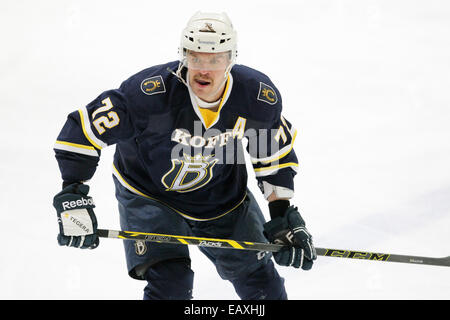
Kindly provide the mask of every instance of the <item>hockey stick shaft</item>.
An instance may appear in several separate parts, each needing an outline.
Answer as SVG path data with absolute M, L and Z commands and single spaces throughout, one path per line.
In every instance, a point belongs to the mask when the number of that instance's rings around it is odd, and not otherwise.
M 207 238 L 198 237 L 139 232 L 98 229 L 97 232 L 98 236 L 104 238 L 111 238 L 127 240 L 138 240 L 150 242 L 164 243 L 180 245 L 192 245 L 202 247 L 260 251 L 276 252 L 280 251 L 283 245 L 277 244 L 240 241 L 227 239 Z M 339 258 L 344 258 L 366 260 L 404 263 L 440 266 L 450 266 L 450 256 L 441 258 L 403 255 L 348 250 L 324 248 L 316 248 L 317 256 L 323 256 Z

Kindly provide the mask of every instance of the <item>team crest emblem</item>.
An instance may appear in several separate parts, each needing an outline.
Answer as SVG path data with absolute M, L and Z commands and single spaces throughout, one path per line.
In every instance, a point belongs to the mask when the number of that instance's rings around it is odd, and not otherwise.
M 214 166 L 220 159 L 211 159 L 212 155 L 204 157 L 200 154 L 193 157 L 184 154 L 184 160 L 176 159 L 172 159 L 172 167 L 161 179 L 162 184 L 166 187 L 166 191 L 189 192 L 200 188 L 206 185 L 213 177 L 212 170 Z
M 138 256 L 143 256 L 147 251 L 147 246 L 145 241 L 141 240 L 136 240 L 134 244 L 135 248 L 135 251 Z
M 270 86 L 262 82 L 260 82 L 260 87 L 257 99 L 261 101 L 265 102 L 271 105 L 273 105 L 277 103 L 278 99 L 275 90 Z
M 147 95 L 151 95 L 159 93 L 163 93 L 166 92 L 166 89 L 161 75 L 160 75 L 145 79 L 141 82 L 141 89 L 143 93 Z

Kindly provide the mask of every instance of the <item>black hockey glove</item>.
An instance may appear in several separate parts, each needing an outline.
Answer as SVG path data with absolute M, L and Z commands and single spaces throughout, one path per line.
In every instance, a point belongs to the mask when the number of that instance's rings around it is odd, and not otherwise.
M 97 233 L 97 221 L 93 209 L 95 206 L 91 197 L 87 196 L 90 186 L 79 183 L 72 183 L 66 187 L 53 198 L 53 205 L 57 212 L 59 228 L 59 233 L 57 238 L 59 245 L 75 247 L 84 249 L 88 248 L 93 249 L 97 247 L 99 243 L 99 239 Z
M 295 268 L 301 268 L 304 270 L 308 270 L 312 268 L 313 262 L 317 257 L 315 249 L 312 242 L 312 238 L 305 226 L 305 223 L 296 207 L 292 206 L 289 206 L 282 216 L 276 216 L 270 221 L 264 224 L 264 234 L 269 241 L 273 243 L 277 243 L 286 245 L 281 251 L 273 253 L 274 259 L 279 265 L 286 266 L 292 266 Z

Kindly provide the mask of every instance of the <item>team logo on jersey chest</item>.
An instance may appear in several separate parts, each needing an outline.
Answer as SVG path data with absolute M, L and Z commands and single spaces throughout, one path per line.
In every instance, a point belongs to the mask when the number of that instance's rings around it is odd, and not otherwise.
M 167 191 L 188 192 L 201 188 L 209 182 L 213 178 L 212 169 L 219 160 L 212 158 L 212 155 L 207 156 L 197 155 L 192 157 L 188 155 L 184 154 L 184 159 L 172 159 L 172 168 L 163 176 L 161 180 Z
M 270 86 L 262 82 L 260 82 L 260 86 L 258 95 L 257 99 L 261 101 L 265 102 L 271 105 L 273 105 L 277 103 L 278 99 L 275 90 Z
M 166 92 L 166 89 L 161 75 L 157 75 L 159 76 L 154 76 L 143 80 L 141 83 L 141 90 L 144 94 L 149 95 L 157 94 L 158 93 L 162 93 Z

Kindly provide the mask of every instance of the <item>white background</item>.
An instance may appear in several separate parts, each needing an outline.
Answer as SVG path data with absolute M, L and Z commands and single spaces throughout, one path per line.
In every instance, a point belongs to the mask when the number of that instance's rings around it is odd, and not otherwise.
M 229 14 L 239 34 L 239 63 L 258 69 L 269 75 L 282 93 L 285 117 L 300 131 L 295 145 L 301 166 L 296 181 L 295 203 L 300 207 L 317 246 L 438 257 L 450 255 L 450 195 L 450 3 L 444 0 L 392 0 L 216 1 L 176 1 L 53 0 L 37 1 L 1 0 L 0 5 L 0 146 L 0 299 L 141 299 L 145 283 L 128 278 L 121 240 L 103 239 L 97 250 L 82 250 L 57 246 L 56 238 L 58 229 L 52 198 L 60 189 L 60 176 L 52 147 L 68 113 L 88 103 L 104 90 L 117 87 L 129 76 L 149 66 L 175 60 L 181 31 L 190 16 L 197 10 L 223 10 Z M 449 268 L 319 257 L 310 272 L 280 267 L 290 299 L 450 299 Z M 103 151 L 97 174 L 90 182 L 100 228 L 120 228 L 111 175 L 113 147 Z M 194 299 L 238 299 L 231 285 L 220 279 L 211 263 L 192 246 L 191 253 L 195 275 Z M 250 185 L 268 218 L 268 211 L 250 172 Z

